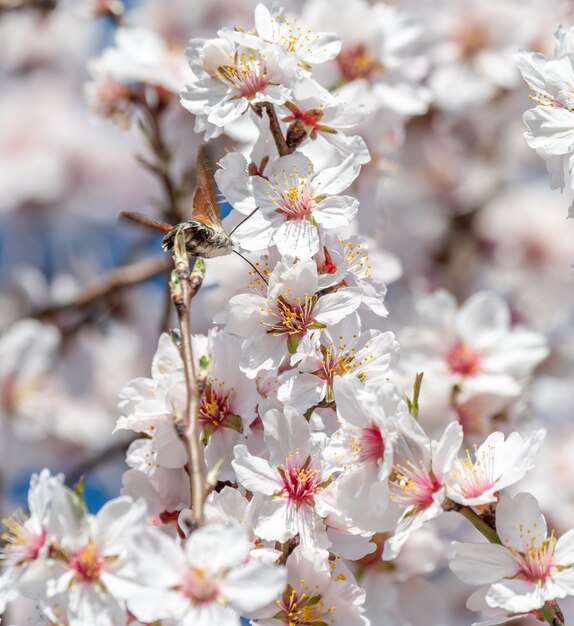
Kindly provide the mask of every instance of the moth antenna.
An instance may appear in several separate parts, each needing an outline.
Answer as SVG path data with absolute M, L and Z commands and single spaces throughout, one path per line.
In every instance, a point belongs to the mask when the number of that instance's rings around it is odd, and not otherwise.
M 261 207 L 257 206 L 253 211 L 236 225 L 231 231 L 228 235 L 229 237 L 245 222 L 251 217 L 253 216 L 256 211 Z
M 171 230 L 173 226 L 165 222 L 150 218 L 141 213 L 126 211 L 121 211 L 120 215 L 134 222 L 144 226 L 157 232 L 167 232 Z
M 256 267 L 255 265 L 240 253 L 237 251 L 233 249 L 232 252 L 233 252 L 239 256 L 252 267 L 252 268 L 267 285 L 269 284 L 267 280 Z

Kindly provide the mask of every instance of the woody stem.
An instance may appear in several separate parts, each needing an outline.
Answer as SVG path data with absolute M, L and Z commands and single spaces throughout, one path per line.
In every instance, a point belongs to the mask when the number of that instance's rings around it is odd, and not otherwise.
M 186 386 L 187 400 L 182 422 L 182 437 L 188 451 L 192 510 L 195 518 L 195 523 L 200 527 L 203 523 L 203 507 L 207 491 L 204 462 L 200 441 L 199 422 L 200 393 L 194 363 L 190 322 L 190 310 L 191 302 L 201 286 L 205 271 L 203 260 L 197 258 L 191 272 L 182 232 L 176 238 L 174 249 L 175 268 L 170 284 L 171 296 L 177 312 L 181 334 L 180 352 L 182 357 Z
M 278 152 L 280 156 L 285 156 L 291 154 L 295 148 L 290 148 L 285 139 L 273 104 L 268 102 L 256 104 L 254 107 L 255 112 L 261 117 L 264 109 L 266 111 L 269 121 L 269 127 L 275 143 Z

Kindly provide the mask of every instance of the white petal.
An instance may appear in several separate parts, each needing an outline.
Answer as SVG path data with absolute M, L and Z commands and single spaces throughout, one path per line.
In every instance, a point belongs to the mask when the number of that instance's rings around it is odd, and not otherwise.
M 521 493 L 512 498 L 502 495 L 496 510 L 496 529 L 503 545 L 518 551 L 526 552 L 534 546 L 540 546 L 547 537 L 547 530 L 546 521 L 540 510 L 538 503 L 532 495 L 527 493 Z
M 273 240 L 279 251 L 283 255 L 293 255 L 306 260 L 316 254 L 319 249 L 319 237 L 316 226 L 310 221 L 306 219 L 285 220 L 274 234 Z
M 574 565 L 574 529 L 571 529 L 559 538 L 557 542 L 554 554 L 554 560 L 556 564 L 563 565 Z
M 318 204 L 313 214 L 316 222 L 325 229 L 334 229 L 349 224 L 356 216 L 360 202 L 354 198 L 346 196 L 329 196 Z
M 432 467 L 433 472 L 438 479 L 442 480 L 449 472 L 462 444 L 463 436 L 463 429 L 459 422 L 451 422 L 447 427 L 433 452 Z
M 338 322 L 348 315 L 352 313 L 357 309 L 361 302 L 360 290 L 353 288 L 343 288 L 334 293 L 322 296 L 319 300 L 315 309 L 315 318 L 316 320 L 329 326 Z
M 265 495 L 272 495 L 281 488 L 281 478 L 277 469 L 271 466 L 268 461 L 250 454 L 245 445 L 237 445 L 234 450 L 235 460 L 231 462 L 234 469 L 239 483 L 251 491 L 257 493 L 261 493 Z
M 513 613 L 524 613 L 541 607 L 545 604 L 544 591 L 544 587 L 540 584 L 520 579 L 505 580 L 492 585 L 488 591 L 486 597 L 486 601 L 489 606 L 503 608 Z
M 186 541 L 184 549 L 188 563 L 195 567 L 216 573 L 241 565 L 245 560 L 251 548 L 251 543 L 248 539 L 245 531 L 237 525 L 210 524 L 202 527 L 191 534 Z
M 285 567 L 255 563 L 251 563 L 232 570 L 226 578 L 222 587 L 222 594 L 240 614 L 245 615 L 258 610 L 277 599 L 283 591 L 287 582 L 287 573 Z
M 470 584 L 488 584 L 498 581 L 502 578 L 514 576 L 521 569 L 510 551 L 501 545 L 485 543 L 475 544 L 453 542 L 454 554 L 449 564 L 450 569 L 463 581 Z
M 313 180 L 313 186 L 315 190 L 315 195 L 335 195 L 347 189 L 358 176 L 360 171 L 360 163 L 356 160 L 355 156 L 351 154 L 338 166 L 326 169 L 317 174 Z
M 534 149 L 539 150 L 548 155 L 566 155 L 571 153 L 574 145 L 574 114 L 566 109 L 558 107 L 539 106 L 525 112 L 523 119 L 530 131 L 524 135 L 529 146 Z

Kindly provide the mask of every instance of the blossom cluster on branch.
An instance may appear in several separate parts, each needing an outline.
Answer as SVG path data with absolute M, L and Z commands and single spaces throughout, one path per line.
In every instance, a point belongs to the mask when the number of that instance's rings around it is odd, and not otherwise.
M 449 292 L 439 289 L 418 300 L 416 318 L 400 325 L 386 301 L 388 269 L 369 260 L 370 241 L 355 228 L 361 212 L 357 188 L 365 167 L 382 168 L 383 155 L 370 153 L 371 128 L 392 119 L 398 134 L 411 117 L 427 114 L 434 93 L 424 83 L 425 59 L 417 53 L 418 24 L 392 7 L 355 1 L 365 35 L 322 31 L 330 22 L 343 28 L 346 3 L 318 0 L 307 5 L 301 17 L 258 4 L 251 29 L 222 27 L 212 39 L 192 38 L 185 53 L 169 48 L 155 33 L 120 26 L 115 44 L 91 64 L 86 96 L 93 114 L 124 128 L 139 126 L 151 155 L 140 160 L 162 183 L 168 203 L 161 217 L 183 220 L 184 181 L 175 180 L 161 127 L 177 93 L 205 142 L 249 136 L 244 151 L 229 150 L 218 162 L 213 181 L 232 210 L 224 222 L 235 248 L 246 260 L 243 285 L 224 304 L 206 335 L 194 332 L 195 295 L 203 278 L 203 261 L 187 257 L 176 232 L 171 294 L 183 324 L 160 335 L 149 376 L 128 381 L 122 388 L 116 430 L 137 433 L 127 452 L 122 494 L 91 515 L 79 484 L 74 490 L 46 469 L 32 478 L 28 497 L 29 513 L 7 519 L 0 586 L 0 612 L 21 596 L 37 603 L 47 623 L 77 626 L 155 625 L 238 626 L 243 618 L 258 626 L 376 626 L 383 623 L 420 626 L 398 598 L 401 585 L 415 578 L 424 590 L 421 610 L 441 603 L 425 589 L 422 574 L 438 570 L 441 558 L 463 582 L 480 587 L 467 599 L 470 610 L 483 612 L 482 624 L 496 624 L 530 615 L 555 626 L 565 623 L 557 601 L 574 594 L 574 529 L 556 538 L 533 495 L 511 489 L 532 469 L 547 432 L 541 427 L 520 433 L 515 417 L 524 402 L 533 371 L 550 353 L 544 335 L 517 322 L 505 301 L 493 292 L 475 293 L 460 306 Z M 526 114 L 527 142 L 546 160 L 556 185 L 564 187 L 573 153 L 571 130 L 573 76 L 568 31 L 558 30 L 556 60 L 522 51 L 517 61 L 535 95 L 536 108 Z M 484 538 L 444 545 L 449 528 L 437 519 L 447 513 L 470 521 Z M 448 80 L 448 63 L 430 87 Z M 47 352 L 57 340 L 46 336 Z

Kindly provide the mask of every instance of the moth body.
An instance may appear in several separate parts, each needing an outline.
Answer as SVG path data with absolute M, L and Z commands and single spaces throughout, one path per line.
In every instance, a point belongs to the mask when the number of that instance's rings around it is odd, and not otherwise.
M 186 250 L 190 255 L 203 258 L 211 258 L 231 254 L 233 247 L 232 241 L 222 229 L 221 230 L 212 228 L 196 220 L 189 220 L 178 225 L 171 229 L 165 236 L 162 243 L 164 250 L 169 251 L 173 249 L 176 235 L 180 228 L 183 232 L 185 237 Z

